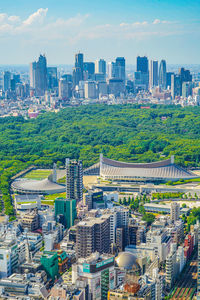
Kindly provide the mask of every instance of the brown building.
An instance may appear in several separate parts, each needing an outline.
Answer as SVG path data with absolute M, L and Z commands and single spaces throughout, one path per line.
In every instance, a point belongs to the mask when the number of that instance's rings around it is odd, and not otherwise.
M 30 231 L 34 231 L 38 229 L 39 227 L 39 216 L 37 210 L 33 210 L 31 211 L 25 215 L 24 216 L 22 219 L 22 225 L 23 229 L 27 228 Z
M 110 215 L 103 215 L 103 216 L 96 218 L 89 218 L 77 224 L 76 245 L 77 252 L 78 258 L 82 257 L 86 257 L 97 251 L 97 252 L 102 253 L 109 253 L 110 249 Z

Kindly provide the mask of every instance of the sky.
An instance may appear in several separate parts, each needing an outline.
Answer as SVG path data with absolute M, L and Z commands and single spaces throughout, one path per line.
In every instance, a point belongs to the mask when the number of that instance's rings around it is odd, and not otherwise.
M 36 0 L 32 1 L 24 0 L 0 0 L 0 64 L 26 64 L 37 59 L 40 53 L 45 53 L 49 65 L 74 64 L 74 55 L 78 52 L 84 52 L 84 61 L 92 61 L 103 58 L 107 61 L 112 61 L 118 56 L 125 56 L 127 64 L 135 64 L 137 55 L 146 55 L 151 59 L 159 60 L 164 59 L 170 64 L 200 64 L 200 0 L 77 0 Z

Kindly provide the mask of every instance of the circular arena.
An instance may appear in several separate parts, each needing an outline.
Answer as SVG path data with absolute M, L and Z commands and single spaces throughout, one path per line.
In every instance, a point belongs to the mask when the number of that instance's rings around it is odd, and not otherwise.
M 55 179 L 51 173 L 47 178 L 40 180 L 36 180 L 24 178 L 18 178 L 13 181 L 11 185 L 11 187 L 15 193 L 16 192 L 23 194 L 52 194 L 65 192 L 66 188 L 65 185 L 57 183 Z

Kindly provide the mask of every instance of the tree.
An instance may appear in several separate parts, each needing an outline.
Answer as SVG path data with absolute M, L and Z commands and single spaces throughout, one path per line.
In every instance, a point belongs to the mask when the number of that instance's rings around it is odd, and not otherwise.
M 140 205 L 139 208 L 138 212 L 143 215 L 145 214 L 145 209 L 143 205 Z
M 126 206 L 127 204 L 126 197 L 124 197 L 123 200 L 123 205 Z
M 148 226 L 152 224 L 155 220 L 155 216 L 151 213 L 145 213 L 142 218 L 142 220 L 146 221 Z

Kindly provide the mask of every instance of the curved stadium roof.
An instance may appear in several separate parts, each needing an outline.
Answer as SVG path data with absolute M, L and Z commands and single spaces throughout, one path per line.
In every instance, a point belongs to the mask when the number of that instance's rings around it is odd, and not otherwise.
M 174 164 L 174 157 L 163 161 L 154 162 L 150 163 L 130 163 L 113 160 L 107 158 L 100 155 L 100 163 L 96 164 L 84 171 L 84 175 L 93 175 L 93 171 L 102 177 L 108 179 L 117 179 L 136 178 L 156 180 L 162 180 L 160 179 L 169 180 L 190 179 L 197 178 L 197 176 L 191 172 L 180 167 Z
M 24 193 L 34 193 L 32 194 L 39 193 L 43 193 L 47 194 L 60 193 L 65 191 L 65 186 L 55 183 L 48 178 L 41 180 L 33 180 L 22 178 L 18 179 L 16 179 L 12 184 L 12 188 L 17 191 Z

